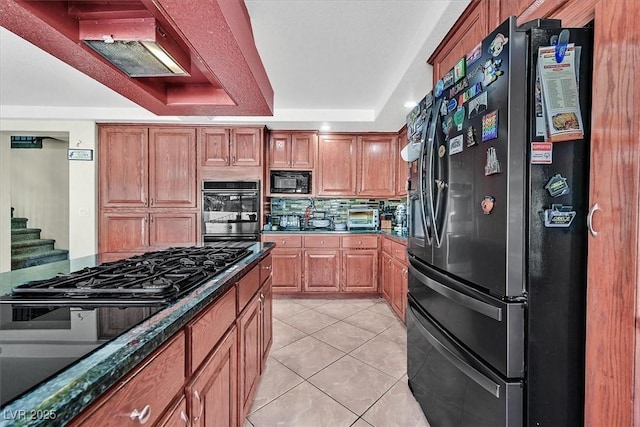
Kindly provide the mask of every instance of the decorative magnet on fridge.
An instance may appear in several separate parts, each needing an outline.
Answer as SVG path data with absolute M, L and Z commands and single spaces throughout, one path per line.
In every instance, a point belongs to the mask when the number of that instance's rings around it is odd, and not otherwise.
M 449 154 L 452 155 L 459 153 L 463 151 L 463 140 L 464 136 L 465 135 L 461 134 L 457 136 L 450 139 L 449 144 Z
M 487 156 L 485 168 L 485 176 L 496 174 L 501 172 L 499 160 L 498 160 L 496 151 L 494 147 L 490 147 L 487 151 Z
M 469 126 L 467 129 L 467 147 L 471 147 L 472 146 L 477 145 L 476 134 L 475 128 L 473 126 Z
M 487 114 L 482 117 L 482 135 L 481 139 L 483 143 L 484 142 L 494 139 L 498 138 L 498 114 L 497 110 Z
M 455 64 L 454 69 L 454 81 L 456 82 L 463 78 L 465 76 L 466 72 L 466 59 L 467 58 L 463 57 Z
M 495 204 L 495 198 L 492 196 L 489 195 L 485 196 L 481 202 L 481 207 L 482 209 L 484 214 L 487 215 L 491 213 L 494 208 Z

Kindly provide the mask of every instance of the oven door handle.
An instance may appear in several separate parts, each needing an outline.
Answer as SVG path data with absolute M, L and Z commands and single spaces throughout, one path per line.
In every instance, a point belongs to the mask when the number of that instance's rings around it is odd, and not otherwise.
M 409 270 L 412 275 L 416 276 L 421 283 L 441 295 L 469 309 L 486 316 L 499 322 L 502 322 L 502 309 L 492 305 L 465 295 L 461 293 L 442 285 L 435 281 L 430 279 L 410 264 Z
M 488 392 L 497 398 L 500 398 L 500 385 L 491 380 L 461 359 L 452 352 L 426 329 L 420 322 L 412 307 L 408 306 L 407 314 L 414 323 L 423 337 L 448 361 L 468 377 Z

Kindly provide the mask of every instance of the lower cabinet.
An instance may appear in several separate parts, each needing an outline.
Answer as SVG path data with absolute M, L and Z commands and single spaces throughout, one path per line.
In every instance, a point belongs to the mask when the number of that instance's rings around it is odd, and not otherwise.
M 359 250 L 344 250 L 342 256 L 342 268 L 343 274 L 342 291 L 349 292 L 377 292 L 377 274 L 378 257 L 377 250 L 369 249 L 363 249 Z
M 272 341 L 272 259 L 269 255 L 219 298 L 199 313 L 184 327 L 70 423 L 69 426 L 136 426 L 141 424 L 168 427 L 185 425 L 193 427 L 241 427 L 250 408 Z M 254 291 L 245 306 L 238 312 L 239 301 L 245 297 L 248 288 Z
M 214 351 L 205 361 L 200 368 L 192 377 L 185 389 L 188 403 L 190 425 L 194 427 L 203 426 L 236 427 L 238 422 L 237 409 L 237 337 L 236 328 L 232 327 Z
M 408 267 L 406 253 L 406 246 L 390 239 L 385 238 L 382 246 L 383 248 L 381 266 L 382 284 L 382 294 L 393 310 L 404 323 L 405 321 L 408 286 Z
M 308 292 L 338 292 L 340 288 L 340 250 L 313 250 L 304 250 L 304 268 L 303 291 Z

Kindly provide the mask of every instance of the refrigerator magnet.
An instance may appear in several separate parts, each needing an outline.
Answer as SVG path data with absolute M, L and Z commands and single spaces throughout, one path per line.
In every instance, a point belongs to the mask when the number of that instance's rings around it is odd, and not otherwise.
M 501 65 L 502 61 L 501 59 L 496 59 L 492 58 L 485 61 L 483 68 L 484 75 L 483 86 L 486 87 L 496 81 L 498 77 L 504 74 L 504 72 L 500 70 Z
M 443 79 L 444 89 L 448 89 L 449 87 L 453 86 L 454 82 L 454 71 L 453 69 L 449 71 L 443 76 Z
M 547 190 L 552 197 L 557 197 L 571 193 L 570 192 L 570 188 L 567 182 L 567 178 L 566 178 L 559 174 L 556 174 L 548 181 L 544 188 Z
M 440 158 L 444 157 L 446 153 L 446 146 L 444 145 L 440 145 L 438 150 L 438 154 Z
M 444 83 L 441 79 L 437 81 L 434 88 L 434 93 L 436 97 L 440 97 L 442 94 L 444 90 Z
M 568 228 L 571 224 L 576 215 L 576 211 L 574 211 L 572 206 L 559 204 L 553 204 L 551 208 L 544 211 L 544 223 L 545 227 L 550 228 Z
M 480 42 L 475 46 L 473 50 L 469 52 L 466 56 L 466 64 L 467 66 L 472 64 L 476 62 L 481 57 L 482 53 L 482 43 Z
M 447 112 L 450 113 L 456 110 L 457 106 L 458 106 L 457 101 L 455 98 L 453 98 L 449 100 L 447 104 Z
M 441 116 L 445 116 L 448 114 L 447 107 L 447 101 L 446 97 L 444 97 L 440 107 L 440 114 Z
M 459 153 L 463 151 L 463 141 L 464 135 L 462 134 L 450 139 L 449 144 L 449 154 L 452 155 Z
M 455 64 L 454 69 L 454 81 L 457 82 L 465 76 L 466 72 L 466 59 L 467 58 L 463 57 Z
M 477 145 L 476 134 L 475 128 L 473 126 L 469 126 L 467 129 L 467 147 L 471 147 L 472 146 Z
M 453 126 L 453 120 L 452 116 L 447 116 L 445 120 L 442 122 L 442 126 L 443 132 L 446 138 L 448 138 L 450 132 Z
M 483 200 L 481 202 L 481 206 L 482 210 L 485 215 L 489 215 L 492 211 L 494 209 L 495 203 L 495 199 L 493 196 L 487 195 L 488 196 L 484 196 Z
M 485 168 L 485 176 L 487 176 L 500 173 L 501 172 L 499 160 L 498 160 L 496 151 L 494 147 L 490 147 L 487 151 L 487 156 Z
M 468 118 L 470 119 L 483 112 L 487 110 L 487 106 L 488 102 L 487 92 L 485 91 L 476 97 L 470 100 L 468 107 L 469 109 L 468 114 Z
M 468 88 L 469 84 L 469 80 L 465 77 L 459 81 L 449 90 L 449 94 L 451 98 L 455 97 L 464 90 Z M 462 103 L 458 101 L 458 105 Z
M 465 111 L 464 106 L 458 106 L 457 110 L 456 111 L 453 116 L 453 121 L 456 126 L 457 131 L 462 131 L 465 118 Z
M 504 47 L 508 42 L 509 39 L 499 32 L 489 46 L 488 51 L 494 58 L 500 55 L 504 49 Z
M 481 139 L 483 143 L 484 142 L 494 139 L 498 138 L 498 111 L 496 110 L 487 114 L 482 117 L 482 135 Z

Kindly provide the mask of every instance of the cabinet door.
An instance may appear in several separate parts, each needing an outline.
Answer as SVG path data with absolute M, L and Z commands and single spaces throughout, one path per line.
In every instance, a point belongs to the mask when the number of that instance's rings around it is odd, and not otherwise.
M 358 162 L 357 166 L 358 176 L 357 180 L 358 184 L 357 195 L 379 197 L 386 196 L 393 196 L 395 193 L 395 169 L 397 145 L 397 136 L 393 135 L 366 135 L 358 138 Z
M 273 299 L 272 286 L 272 280 L 270 277 L 263 286 L 260 293 L 260 297 L 262 301 L 261 322 L 261 372 L 264 372 L 269 350 L 271 346 L 273 337 L 272 316 L 272 303 Z
M 407 284 L 405 283 L 407 279 L 407 269 L 406 264 L 398 260 L 393 259 L 391 264 L 392 272 L 391 271 L 393 292 L 392 297 L 392 308 L 400 318 L 404 320 L 404 312 Z
M 235 427 L 239 425 L 237 407 L 237 335 L 236 330 L 234 326 L 223 339 L 211 355 L 206 359 L 201 368 L 193 377 L 185 389 L 188 399 L 189 416 L 192 427 L 206 426 Z
M 340 250 L 305 250 L 304 255 L 304 274 L 303 283 L 305 292 L 318 292 L 329 291 L 338 292 L 340 279 Z
M 149 244 L 148 221 L 148 214 L 135 212 L 125 213 L 106 212 L 101 214 L 100 229 L 99 252 L 135 251 L 146 250 Z
M 186 399 L 183 395 L 171 410 L 158 422 L 157 427 L 168 427 L 187 426 L 191 426 L 190 421 L 187 415 Z
M 317 175 L 318 177 L 318 195 L 325 196 L 352 196 L 356 194 L 356 137 L 352 135 L 323 135 L 319 138 Z
M 291 164 L 291 135 L 288 133 L 271 133 L 269 141 L 269 166 L 274 169 L 283 168 L 289 168 Z
M 274 292 L 300 292 L 302 281 L 302 249 L 276 249 L 272 250 L 272 284 Z
M 230 164 L 229 141 L 229 130 L 222 128 L 202 128 L 200 131 L 200 166 L 227 166 Z
M 291 158 L 290 162 L 292 167 L 298 169 L 312 169 L 314 166 L 315 155 L 317 147 L 318 138 L 316 133 L 293 133 L 291 136 Z
M 381 290 L 382 294 L 385 299 L 390 305 L 392 304 L 393 294 L 392 266 L 392 259 L 390 255 L 386 253 L 382 253 L 382 262 L 381 266 L 382 272 L 382 283 Z
M 148 199 L 148 131 L 147 127 L 117 127 L 105 126 L 100 128 L 99 151 L 99 174 L 100 198 L 102 207 L 146 207 Z
M 258 293 L 249 303 L 242 314 L 238 319 L 239 361 L 239 411 L 240 419 L 244 419 L 250 408 L 260 374 L 262 356 L 261 343 L 261 303 Z
M 258 128 L 235 128 L 231 130 L 231 141 L 230 145 L 231 157 L 230 165 L 234 166 L 261 166 L 262 129 Z
M 197 214 L 193 212 L 179 213 L 181 212 L 171 212 L 169 213 L 154 213 L 150 215 L 150 228 L 149 245 L 161 248 L 165 248 L 173 246 L 184 246 L 195 245 L 197 242 L 196 232 L 197 218 Z
M 397 160 L 396 179 L 396 188 L 395 190 L 396 196 L 406 196 L 407 194 L 406 186 L 408 178 L 408 170 L 409 164 L 403 160 L 400 154 L 401 150 L 406 146 L 408 142 L 407 137 L 407 132 L 406 127 L 404 127 L 398 138 L 398 147 L 396 151 Z
M 342 276 L 342 291 L 347 292 L 377 292 L 377 271 L 378 259 L 377 250 L 344 250 L 342 256 L 343 273 Z
M 149 145 L 150 207 L 195 207 L 197 195 L 196 180 L 196 130 L 192 128 L 157 128 L 151 127 L 149 133 L 150 141 Z

